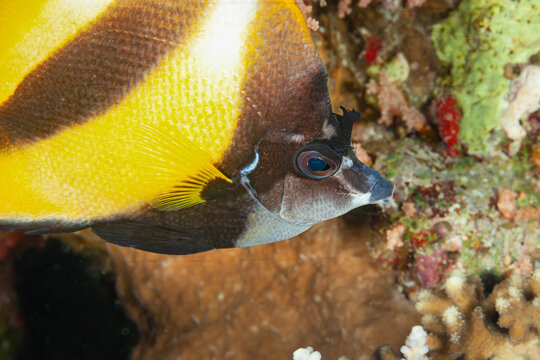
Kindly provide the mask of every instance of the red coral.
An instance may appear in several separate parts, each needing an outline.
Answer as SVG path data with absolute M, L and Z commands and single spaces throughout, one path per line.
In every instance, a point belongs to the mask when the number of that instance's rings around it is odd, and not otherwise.
M 422 247 L 430 238 L 430 234 L 426 231 L 422 230 L 412 235 L 411 239 L 411 243 L 416 247 Z
M 368 38 L 368 42 L 366 48 L 365 56 L 365 60 L 369 63 L 373 63 L 376 59 L 379 53 L 382 48 L 382 42 L 380 38 L 374 35 L 372 35 Z
M 436 100 L 436 112 L 439 122 L 438 129 L 439 127 L 439 133 L 443 141 L 446 143 L 447 147 L 445 151 L 445 155 L 451 157 L 456 157 L 460 154 L 457 148 L 458 142 L 459 123 L 461 116 L 456 105 L 456 100 L 449 96 Z

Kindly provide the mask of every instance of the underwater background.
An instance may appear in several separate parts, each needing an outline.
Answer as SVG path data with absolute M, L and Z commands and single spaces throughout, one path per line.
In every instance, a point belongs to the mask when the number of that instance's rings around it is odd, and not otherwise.
M 348 359 L 540 359 L 540 144 L 540 0 L 519 1 L 499 0 L 304 0 L 304 7 L 313 40 L 328 70 L 331 103 L 359 110 L 363 117 L 355 126 L 352 137 L 358 158 L 394 182 L 396 189 L 392 203 L 362 207 L 340 218 L 326 222 L 291 240 L 252 248 L 219 250 L 187 256 L 161 255 L 105 244 L 89 231 L 57 236 L 30 236 L 20 233 L 0 232 L 0 359 L 293 359 Z

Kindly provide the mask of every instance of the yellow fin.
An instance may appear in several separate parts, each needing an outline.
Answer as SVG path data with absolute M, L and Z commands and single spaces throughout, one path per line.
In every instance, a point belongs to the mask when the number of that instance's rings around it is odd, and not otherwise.
M 141 168 L 148 172 L 143 178 L 152 179 L 152 186 L 157 186 L 155 197 L 150 202 L 151 206 L 160 210 L 167 211 L 179 210 L 199 204 L 205 201 L 201 195 L 204 188 L 210 181 L 220 178 L 230 183 L 233 182 L 214 166 L 209 155 L 180 133 L 175 136 L 146 125 L 140 125 L 133 131 L 134 141 L 138 142 L 136 149 L 140 149 Z

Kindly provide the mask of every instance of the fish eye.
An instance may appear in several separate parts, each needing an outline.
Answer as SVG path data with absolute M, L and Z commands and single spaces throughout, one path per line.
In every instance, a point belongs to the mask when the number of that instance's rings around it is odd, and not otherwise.
M 308 169 L 313 172 L 317 172 L 326 171 L 331 168 L 330 167 L 330 166 L 327 161 L 326 161 L 320 156 L 316 155 L 308 159 L 307 164 Z
M 338 170 L 341 163 L 341 158 L 333 149 L 326 145 L 322 144 L 310 144 L 300 149 L 295 156 L 294 164 L 296 169 L 306 176 L 313 179 L 320 179 L 328 177 L 334 174 Z

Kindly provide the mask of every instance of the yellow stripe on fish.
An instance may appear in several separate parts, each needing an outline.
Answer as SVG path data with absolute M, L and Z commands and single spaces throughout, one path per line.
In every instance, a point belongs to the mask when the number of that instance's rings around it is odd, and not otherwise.
M 244 46 L 245 40 L 254 35 L 261 19 L 284 7 L 289 7 L 294 15 L 303 21 L 303 16 L 293 1 L 240 1 L 220 0 L 201 5 L 201 20 L 188 29 L 180 30 L 190 32 L 183 42 L 173 43 L 154 68 L 144 75 L 144 79 L 110 107 L 97 110 L 83 122 L 69 123 L 55 131 L 44 130 L 47 136 L 5 147 L 0 153 L 0 172 L 2 179 L 0 194 L 0 218 L 13 218 L 20 221 L 51 220 L 79 222 L 133 212 L 184 182 L 196 179 L 202 183 L 218 177 L 228 179 L 213 166 L 219 163 L 230 144 L 242 106 L 242 89 L 247 70 L 256 56 L 257 47 L 248 48 Z M 199 186 L 195 192 L 174 198 L 162 207 L 175 209 L 201 202 Z M 98 9 L 102 13 L 105 2 L 99 0 L 92 8 Z M 74 35 L 67 29 L 62 41 Z M 85 41 L 84 33 L 71 42 Z M 131 6 L 147 2 L 133 1 Z M 177 145 L 171 144 L 170 139 L 177 139 Z M 0 106 L 0 127 L 2 124 L 2 110 Z M 21 67 L 20 74 L 29 69 Z M 95 19 L 89 15 L 87 20 Z

